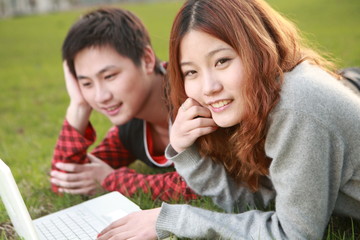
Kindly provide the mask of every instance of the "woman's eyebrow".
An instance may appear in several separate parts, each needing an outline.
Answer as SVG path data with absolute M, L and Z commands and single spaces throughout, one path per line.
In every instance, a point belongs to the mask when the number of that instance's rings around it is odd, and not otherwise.
M 211 57 L 217 53 L 223 51 L 233 50 L 231 48 L 227 47 L 223 47 L 213 50 L 206 54 L 207 57 Z
M 227 51 L 232 50 L 232 48 L 226 47 L 220 47 L 222 48 L 218 48 L 207 53 L 206 56 L 206 57 L 210 57 L 214 56 L 217 53 L 223 51 Z M 190 62 L 181 62 L 180 65 L 181 66 L 191 65 L 193 63 L 189 61 Z
M 182 62 L 181 61 L 180 66 L 192 65 L 192 63 L 190 62 Z

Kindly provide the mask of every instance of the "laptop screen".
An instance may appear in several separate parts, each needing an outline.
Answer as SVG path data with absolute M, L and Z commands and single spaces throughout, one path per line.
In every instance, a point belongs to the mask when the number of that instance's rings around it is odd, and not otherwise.
M 14 226 L 15 230 L 19 236 L 25 239 L 32 239 L 36 240 L 38 237 L 33 224 L 29 213 L 24 202 L 16 183 L 9 167 L 0 159 L 0 192 L 1 198 L 4 204 L 11 221 Z
M 118 192 L 110 192 L 65 209 L 47 215 L 34 220 L 32 220 L 28 211 L 9 167 L 0 159 L 0 194 L 10 218 L 18 235 L 26 240 L 51 239 L 78 239 L 82 240 L 87 239 L 95 239 L 98 233 L 105 227 L 112 222 L 132 212 L 142 210 L 136 204 Z

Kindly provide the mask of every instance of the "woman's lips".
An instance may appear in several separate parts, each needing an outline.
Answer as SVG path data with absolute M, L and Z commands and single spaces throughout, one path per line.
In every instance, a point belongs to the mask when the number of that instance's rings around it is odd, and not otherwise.
M 214 112 L 220 112 L 226 109 L 232 101 L 233 100 L 226 99 L 228 100 L 221 100 L 210 103 L 209 104 L 209 105 Z

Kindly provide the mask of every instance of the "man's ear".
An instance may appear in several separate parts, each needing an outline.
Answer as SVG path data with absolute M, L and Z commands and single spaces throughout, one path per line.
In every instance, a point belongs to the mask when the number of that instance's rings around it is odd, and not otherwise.
M 154 69 L 156 62 L 156 58 L 155 54 L 153 50 L 150 46 L 146 46 L 144 49 L 144 55 L 142 59 L 143 63 L 143 66 L 146 72 L 146 73 L 150 74 L 154 72 L 155 71 Z

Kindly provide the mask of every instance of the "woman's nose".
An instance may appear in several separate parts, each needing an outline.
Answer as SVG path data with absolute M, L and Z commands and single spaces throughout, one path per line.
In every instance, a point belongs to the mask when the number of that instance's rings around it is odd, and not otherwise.
M 203 85 L 203 91 L 204 95 L 211 95 L 218 92 L 222 90 L 222 88 L 223 88 L 221 83 L 217 78 L 216 76 L 210 74 L 206 74 L 208 75 L 204 76 Z

